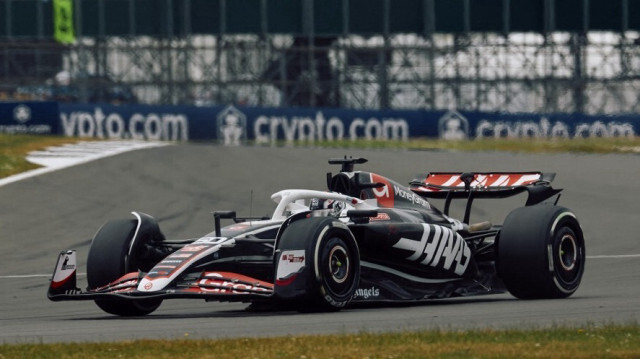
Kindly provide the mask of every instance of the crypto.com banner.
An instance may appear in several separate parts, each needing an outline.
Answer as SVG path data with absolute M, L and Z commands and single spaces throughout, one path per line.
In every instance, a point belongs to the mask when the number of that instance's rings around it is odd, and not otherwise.
M 0 102 L 0 133 L 9 134 L 39 134 L 54 135 L 59 134 L 58 107 L 58 103 L 54 102 Z
M 67 136 L 130 139 L 184 141 L 188 140 L 215 141 L 231 145 L 237 145 L 249 141 L 260 144 L 270 144 L 279 141 L 319 141 L 368 139 L 405 141 L 410 138 L 423 137 L 448 139 L 505 138 L 546 138 L 625 137 L 640 134 L 640 115 L 612 116 L 601 116 L 550 114 L 512 114 L 457 111 L 434 111 L 366 110 L 291 108 L 269 108 L 229 106 L 196 107 L 192 106 L 155 106 L 135 105 L 125 106 L 82 104 L 60 104 L 60 128 L 63 135 Z

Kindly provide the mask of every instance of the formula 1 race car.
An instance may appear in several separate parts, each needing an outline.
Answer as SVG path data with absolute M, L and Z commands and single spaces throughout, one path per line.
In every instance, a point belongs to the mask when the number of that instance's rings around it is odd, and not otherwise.
M 277 305 L 304 311 L 338 310 L 352 303 L 375 302 L 407 302 L 438 298 L 509 292 L 517 298 L 563 298 L 572 295 L 579 287 L 585 264 L 585 241 L 578 220 L 570 210 L 556 205 L 560 191 L 549 184 L 555 175 L 536 172 L 493 173 L 428 173 L 415 179 L 406 187 L 375 173 L 354 170 L 354 165 L 365 163 L 365 158 L 343 158 L 328 161 L 341 166 L 341 172 L 327 175 L 328 191 L 304 190 L 283 190 L 270 196 L 277 204 L 271 218 L 238 218 L 234 212 L 214 212 L 214 231 L 194 240 L 166 240 L 153 217 L 134 211 L 135 219 L 109 221 L 100 228 L 93 239 L 87 259 L 87 290 L 76 288 L 76 251 L 60 252 L 48 292 L 50 300 L 92 300 L 107 313 L 125 316 L 147 315 L 156 309 L 165 298 L 200 298 L 209 301 L 241 301 L 264 305 Z M 505 198 L 520 193 L 527 193 L 526 205 L 510 212 L 501 226 L 487 222 L 468 224 L 473 203 L 475 198 Z M 449 217 L 449 207 L 453 199 L 466 199 L 464 218 L 460 220 Z M 444 201 L 444 211 L 436 210 L 429 201 L 433 197 Z M 221 219 L 234 219 L 234 224 L 222 227 Z

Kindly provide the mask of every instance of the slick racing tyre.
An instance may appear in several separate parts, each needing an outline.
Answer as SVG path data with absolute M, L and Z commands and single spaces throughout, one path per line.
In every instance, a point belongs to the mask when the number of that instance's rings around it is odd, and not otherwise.
M 359 250 L 355 239 L 346 225 L 332 218 L 325 217 L 298 220 L 286 227 L 278 243 L 279 254 L 294 253 L 304 253 L 304 268 L 295 281 L 286 284 L 291 288 L 284 288 L 276 283 L 276 293 L 300 293 L 294 300 L 298 304 L 298 309 L 305 312 L 318 311 L 336 311 L 346 306 L 350 301 L 359 285 L 360 273 Z M 280 262 L 278 265 L 285 265 Z
M 585 266 L 585 245 L 582 230 L 574 214 L 566 208 L 544 204 L 515 209 L 508 215 L 498 237 L 497 273 L 503 280 L 509 292 L 516 297 L 521 299 L 562 298 L 569 297 L 578 289 Z
M 131 242 L 136 232 L 138 220 L 114 220 L 106 223 L 100 228 L 94 237 L 90 247 L 87 262 L 87 277 L 89 288 L 94 289 L 106 285 L 128 273 L 137 271 L 142 267 L 150 266 L 142 260 L 141 249 L 144 243 L 135 243 L 131 247 Z M 149 299 L 129 300 L 117 298 L 96 299 L 95 303 L 104 311 L 111 314 L 123 316 L 140 316 L 148 314 L 157 309 L 161 303 L 162 299 Z M 146 232 L 137 234 L 141 242 L 161 238 L 157 225 L 143 230 L 143 225 L 140 232 Z M 153 233 L 156 229 L 159 233 Z

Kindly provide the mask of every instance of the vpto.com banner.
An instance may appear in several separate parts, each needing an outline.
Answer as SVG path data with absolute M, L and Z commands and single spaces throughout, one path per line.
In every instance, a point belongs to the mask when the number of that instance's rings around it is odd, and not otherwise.
M 419 122 L 422 113 L 407 111 L 363 111 L 328 109 L 297 109 L 257 108 L 226 106 L 206 107 L 182 106 L 126 106 L 83 104 L 60 104 L 60 127 L 65 136 L 93 137 L 102 138 L 158 140 L 219 140 L 226 143 L 235 144 L 248 140 L 260 143 L 273 143 L 280 140 L 291 141 L 312 141 L 366 138 L 405 140 L 410 137 L 408 121 Z
M 370 139 L 406 141 L 410 138 L 422 137 L 439 138 L 452 140 L 486 138 L 574 138 L 597 137 L 631 137 L 640 133 L 640 115 L 614 116 L 599 116 L 552 114 L 511 114 L 458 111 L 422 111 L 368 110 L 291 108 L 269 108 L 229 106 L 198 107 L 192 106 L 149 106 L 141 105 L 125 106 L 82 104 L 60 104 L 60 130 L 66 136 L 182 141 L 190 140 L 217 141 L 227 144 L 239 144 L 248 141 L 260 144 L 268 144 L 278 142 Z

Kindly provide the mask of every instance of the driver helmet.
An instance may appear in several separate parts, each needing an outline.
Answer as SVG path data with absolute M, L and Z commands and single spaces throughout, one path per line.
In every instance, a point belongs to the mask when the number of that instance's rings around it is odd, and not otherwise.
M 334 200 L 317 198 L 312 198 L 310 201 L 309 209 L 312 210 L 330 209 L 333 208 Z

